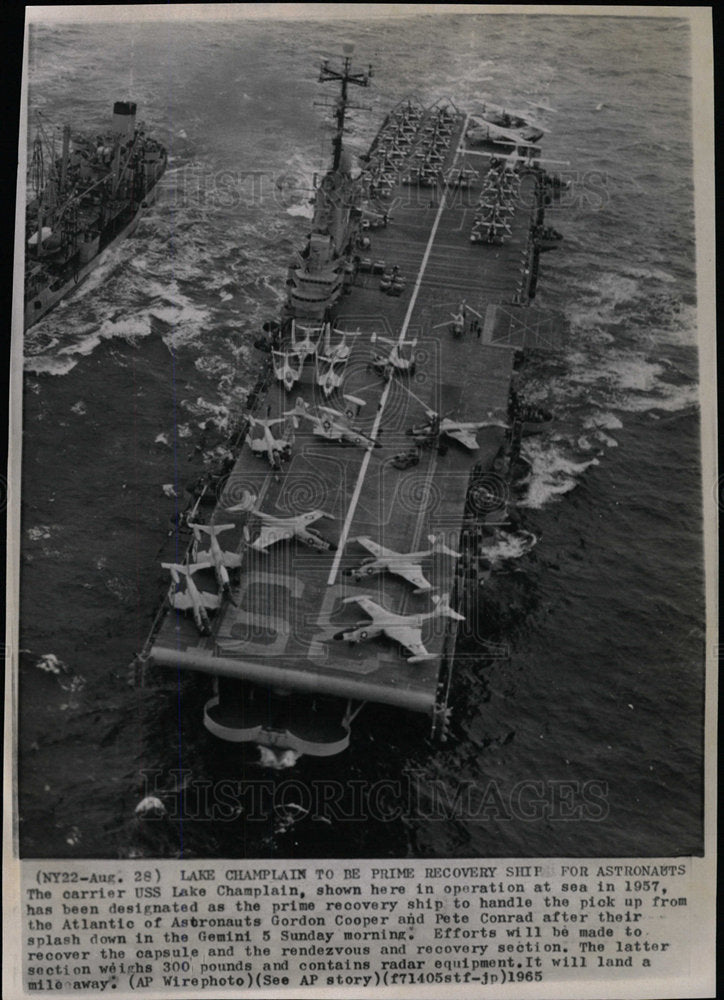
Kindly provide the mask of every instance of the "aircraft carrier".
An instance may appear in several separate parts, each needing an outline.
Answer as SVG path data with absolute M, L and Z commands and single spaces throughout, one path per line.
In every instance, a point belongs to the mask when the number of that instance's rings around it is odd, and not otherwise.
M 564 184 L 540 157 L 536 129 L 502 111 L 470 117 L 447 99 L 426 107 L 407 99 L 391 110 L 358 167 L 343 145 L 351 89 L 369 86 L 372 70 L 356 71 L 348 50 L 338 62 L 323 61 L 318 79 L 338 85 L 331 167 L 315 188 L 313 220 L 304 246 L 289 264 L 286 307 L 259 331 L 260 378 L 247 399 L 247 415 L 234 438 L 234 458 L 199 488 L 180 518 L 167 602 L 136 662 L 146 679 L 151 665 L 208 673 L 214 688 L 203 712 L 206 729 L 223 740 L 256 743 L 276 754 L 333 755 L 349 746 L 353 718 L 368 702 L 390 705 L 429 716 L 433 737 L 445 739 L 458 628 L 476 633 L 465 588 L 479 587 L 477 551 L 481 538 L 508 520 L 513 482 L 521 469 L 520 437 L 549 423 L 552 415 L 525 406 L 518 388 L 527 350 L 558 350 L 567 331 L 563 316 L 533 306 L 541 253 L 561 238 L 546 222 L 546 209 L 558 202 Z

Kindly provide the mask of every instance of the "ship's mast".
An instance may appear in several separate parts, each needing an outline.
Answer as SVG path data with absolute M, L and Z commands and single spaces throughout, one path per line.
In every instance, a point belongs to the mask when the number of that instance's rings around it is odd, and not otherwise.
M 331 68 L 327 59 L 323 60 L 320 70 L 319 82 L 337 81 L 341 82 L 341 94 L 336 106 L 335 115 L 337 129 L 333 142 L 333 170 L 337 170 L 340 166 L 342 150 L 342 143 L 346 110 L 348 106 L 348 85 L 353 84 L 364 87 L 368 86 L 369 80 L 373 73 L 371 64 L 364 72 L 352 72 L 351 65 L 351 57 L 355 46 L 347 44 L 343 47 L 342 65 L 340 69 Z
M 71 130 L 69 124 L 63 127 L 63 135 L 61 161 L 61 171 L 59 185 L 60 197 L 63 198 L 66 191 L 70 144 Z

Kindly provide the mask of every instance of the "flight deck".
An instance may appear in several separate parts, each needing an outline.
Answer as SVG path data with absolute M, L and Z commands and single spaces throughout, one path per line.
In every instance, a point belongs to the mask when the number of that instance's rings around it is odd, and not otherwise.
M 514 172 L 489 154 L 465 148 L 466 116 L 448 111 L 449 130 L 435 185 L 423 183 L 412 141 L 372 213 L 366 204 L 356 210 L 362 219 L 344 291 L 323 321 L 299 321 L 299 330 L 313 328 L 320 356 L 342 342 L 349 346 L 338 389 L 327 395 L 318 382 L 319 360 L 309 356 L 289 388 L 276 376 L 268 353 L 264 389 L 255 400 L 251 417 L 284 426 L 290 444 L 287 460 L 273 468 L 263 450 L 256 455 L 248 444 L 260 431 L 252 425 L 208 523 L 232 526 L 218 540 L 238 555 L 239 573 L 204 637 L 181 611 L 171 609 L 153 638 L 149 658 L 156 664 L 207 672 L 217 677 L 221 694 L 206 706 L 206 726 L 222 738 L 263 742 L 315 752 L 336 752 L 347 743 L 352 706 L 373 701 L 428 714 L 440 728 L 458 620 L 435 611 L 460 602 L 461 561 L 438 547 L 459 551 L 463 526 L 473 518 L 502 524 L 506 516 L 505 460 L 510 441 L 510 392 L 521 349 L 558 347 L 564 327 L 559 317 L 531 307 L 546 192 L 545 173 L 532 165 Z M 394 615 L 416 616 L 427 658 L 417 658 L 387 634 L 351 643 L 339 635 L 376 624 L 353 598 L 364 595 Z M 371 555 L 360 537 L 401 553 L 429 552 L 417 561 L 432 589 L 419 593 L 404 577 L 385 570 L 359 579 L 354 574 Z M 285 520 L 310 511 L 325 513 L 312 526 L 328 549 L 320 552 L 294 537 L 260 548 L 261 514 Z M 514 184 L 502 239 L 478 240 L 486 189 Z M 348 706 L 344 722 L 321 740 L 329 750 L 309 749 L 321 736 L 309 720 L 319 698 L 342 699 Z M 262 689 L 288 705 L 290 694 L 311 699 L 305 721 L 290 707 L 276 723 L 266 702 L 254 701 L 237 682 Z M 473 442 L 428 433 L 431 419 L 483 425 L 471 431 Z M 468 492 L 472 481 L 488 474 L 493 503 L 471 514 Z M 319 420 L 346 425 L 359 435 L 357 443 L 324 438 Z M 195 579 L 214 590 L 213 570 L 200 569 Z M 438 110 L 420 113 L 419 135 Z M 408 367 L 384 364 L 393 351 Z

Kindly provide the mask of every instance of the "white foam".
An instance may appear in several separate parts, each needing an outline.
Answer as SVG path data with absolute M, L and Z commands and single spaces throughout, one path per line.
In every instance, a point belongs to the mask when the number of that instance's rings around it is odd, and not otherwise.
M 665 384 L 659 387 L 659 392 L 655 395 L 644 397 L 632 397 L 622 399 L 618 405 L 620 409 L 629 412 L 643 412 L 655 410 L 662 410 L 668 412 L 675 412 L 699 406 L 699 391 L 697 385 L 675 386 Z
M 640 297 L 641 281 L 635 277 L 628 277 L 616 272 L 601 272 L 594 281 L 582 283 L 575 299 L 566 310 L 573 328 L 585 330 L 602 326 L 621 323 L 627 317 L 620 307 L 626 304 L 636 302 Z M 596 338 L 598 342 L 604 331 L 596 329 Z
M 271 748 L 260 745 L 257 748 L 260 754 L 259 764 L 264 767 L 270 768 L 276 770 L 286 769 L 295 766 L 298 760 L 301 755 L 297 752 L 289 749 L 281 751 L 277 751 Z
M 600 464 L 598 458 L 579 461 L 567 456 L 552 442 L 545 443 L 529 440 L 524 443 L 522 452 L 531 464 L 531 477 L 526 498 L 519 502 L 519 506 L 536 509 L 540 509 L 549 501 L 572 490 L 577 486 L 581 476 L 589 467 Z
M 598 412 L 588 417 L 584 422 L 584 428 L 589 429 L 595 428 L 599 429 L 602 428 L 610 430 L 621 429 L 623 426 L 622 421 L 615 414 L 608 412 Z
M 552 380 L 549 385 L 550 392 L 559 400 L 568 400 L 600 406 L 600 411 L 586 418 L 583 429 L 616 430 L 622 427 L 621 420 L 609 411 L 610 407 L 622 412 L 644 412 L 659 409 L 674 411 L 687 408 L 698 403 L 698 389 L 692 374 L 683 368 L 670 362 L 662 352 L 660 343 L 652 340 L 652 356 L 641 351 L 599 352 L 593 345 L 589 354 L 583 349 L 567 356 L 571 374 L 565 379 Z
M 161 444 L 168 446 L 170 446 L 168 436 L 166 433 L 159 433 L 154 440 L 154 443 Z
M 198 397 L 195 402 L 187 400 L 182 400 L 182 405 L 200 419 L 198 426 L 202 427 L 210 415 L 214 418 L 220 430 L 224 431 L 228 430 L 229 422 L 229 411 L 227 407 L 221 404 L 215 404 L 203 399 L 202 397 Z
M 80 400 L 71 407 L 71 411 L 76 414 L 80 416 L 86 415 L 87 408 L 85 402 L 82 400 Z
M 166 282 L 151 280 L 144 290 L 148 296 L 159 300 L 159 309 L 163 303 L 180 308 L 184 308 L 190 304 L 190 300 L 180 292 L 175 278 L 178 274 L 177 265 L 177 257 L 170 261 L 165 250 L 164 259 L 170 274 L 174 276 Z M 157 268 L 154 275 L 158 278 L 160 272 Z M 198 274 L 206 273 L 199 269 Z M 183 278 L 188 277 L 184 271 Z
M 217 381 L 223 379 L 228 380 L 232 379 L 235 374 L 235 370 L 226 359 L 218 355 L 199 356 L 195 361 L 194 365 L 199 371 L 216 379 Z
M 613 448 L 614 447 L 618 447 L 618 441 L 600 430 L 597 431 L 595 436 L 597 441 L 607 447 Z
M 663 366 L 654 361 L 650 361 L 640 355 L 634 355 L 628 358 L 618 358 L 612 361 L 610 368 L 610 373 L 614 378 L 619 389 L 630 390 L 637 392 L 651 392 L 656 389 L 659 377 L 664 371 Z
M 173 484 L 165 484 L 161 487 L 165 495 L 170 498 L 174 498 L 177 497 L 177 494 Z
M 54 653 L 42 654 L 40 659 L 36 662 L 35 667 L 46 672 L 58 675 L 68 671 L 67 666 Z
M 658 281 L 667 284 L 675 283 L 676 279 L 670 272 L 654 267 L 644 267 L 628 264 L 624 264 L 621 269 L 623 273 L 635 279 L 644 279 L 645 282 Z
M 573 363 L 572 379 L 581 384 L 591 385 L 597 383 L 610 386 L 623 391 L 652 392 L 658 386 L 658 377 L 665 371 L 662 365 L 646 358 L 643 354 L 632 353 L 628 354 L 611 355 L 596 362 L 582 353 L 570 359 Z
M 640 283 L 638 278 L 633 276 L 627 277 L 620 272 L 604 272 L 599 273 L 595 281 L 588 286 L 606 306 L 616 306 L 633 300 L 638 297 L 640 289 Z
M 39 347 L 38 353 L 27 356 L 25 360 L 25 370 L 29 372 L 57 375 L 65 375 L 74 368 L 77 363 L 76 357 L 88 356 L 102 341 L 119 338 L 129 341 L 149 335 L 151 331 L 150 323 L 148 317 L 142 314 L 104 320 L 99 327 L 92 325 L 84 325 L 75 331 L 76 339 L 68 344 L 69 336 L 65 337 L 66 342 L 59 349 L 60 338 L 50 335 L 44 344 L 38 345 L 39 337 L 31 338 L 30 347 Z M 45 331 L 40 332 L 45 335 Z
M 538 539 L 532 532 L 522 531 L 512 533 L 497 529 L 493 539 L 486 541 L 481 545 L 480 552 L 494 567 L 505 561 L 519 558 L 531 550 L 537 543 Z
M 699 335 L 698 326 L 698 315 L 696 307 L 688 304 L 676 303 L 667 315 L 668 322 L 657 334 L 657 338 L 662 342 L 685 346 L 696 347 Z
M 235 457 L 233 452 L 223 444 L 220 444 L 204 454 L 204 461 L 207 466 L 213 467 Z
M 145 315 L 138 315 L 121 319 L 105 319 L 99 329 L 87 334 L 74 344 L 68 345 L 58 351 L 58 355 L 73 355 L 88 356 L 102 341 L 117 338 L 132 341 L 140 337 L 148 336 L 151 332 L 149 317 Z
M 240 360 L 248 361 L 252 353 L 251 347 L 247 344 L 241 343 L 237 346 L 232 346 L 232 353 L 235 359 Z
M 197 306 L 181 295 L 173 297 L 166 295 L 166 301 L 172 303 L 167 305 L 154 305 L 150 311 L 151 315 L 156 317 L 169 326 L 169 331 L 163 335 L 163 341 L 170 348 L 175 348 L 196 340 L 201 330 L 211 324 L 211 314 L 208 309 Z
M 47 374 L 57 376 L 61 376 L 66 374 L 74 368 L 78 362 L 69 358 L 63 360 L 50 356 L 38 355 L 26 358 L 24 365 L 25 371 L 37 374 Z
M 35 541 L 49 539 L 51 536 L 51 530 L 49 526 L 45 525 L 40 525 L 28 528 L 26 533 L 31 540 Z

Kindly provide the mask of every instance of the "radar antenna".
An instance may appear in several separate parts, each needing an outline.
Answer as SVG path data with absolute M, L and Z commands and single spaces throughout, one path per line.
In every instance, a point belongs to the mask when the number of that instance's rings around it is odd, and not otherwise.
M 344 129 L 345 115 L 348 104 L 348 84 L 354 84 L 358 86 L 367 87 L 374 72 L 370 64 L 365 72 L 353 72 L 351 66 L 351 58 L 354 46 L 348 43 L 343 46 L 343 54 L 341 64 L 338 68 L 331 66 L 329 59 L 323 58 L 320 69 L 319 82 L 339 81 L 341 85 L 341 91 L 340 98 L 336 104 L 335 115 L 337 130 L 332 143 L 334 156 L 333 161 L 333 169 L 337 170 L 340 166 L 342 151 L 342 141 Z

